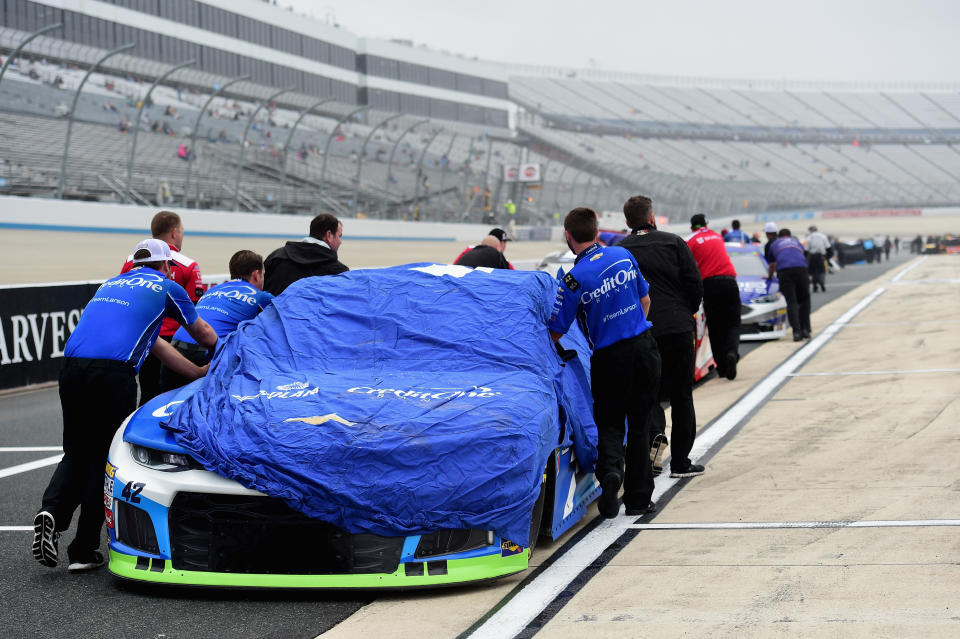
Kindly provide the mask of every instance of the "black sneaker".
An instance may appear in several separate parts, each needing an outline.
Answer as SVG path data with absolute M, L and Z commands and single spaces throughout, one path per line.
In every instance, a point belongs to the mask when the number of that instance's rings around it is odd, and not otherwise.
M 802 333 L 798 331 L 794 331 L 793 334 L 793 340 L 794 342 L 798 342 L 802 340 L 803 338 Z
M 685 468 L 687 469 L 679 470 L 671 470 L 670 477 L 673 478 L 681 478 L 692 477 L 704 474 L 706 468 L 702 465 L 696 464 L 691 464 Z
M 640 508 L 626 508 L 624 513 L 628 516 L 638 516 L 655 513 L 657 511 L 657 507 L 655 503 L 651 501 L 646 507 Z
M 805 339 L 810 339 L 811 337 L 811 331 L 805 329 L 802 333 L 802 338 Z
M 657 477 L 662 473 L 663 467 L 663 461 L 668 443 L 667 437 L 662 433 L 658 433 L 653 439 L 650 451 L 650 459 L 652 476 Z
M 737 361 L 738 359 L 736 353 L 731 352 L 726 354 L 725 361 L 725 377 L 729 380 L 735 380 L 737 373 Z
M 34 522 L 34 537 L 32 545 L 32 552 L 35 559 L 44 566 L 55 567 L 58 563 L 58 542 L 61 533 L 55 530 L 55 519 L 49 511 L 41 511 L 36 516 Z
M 97 569 L 105 564 L 105 560 L 101 552 L 97 551 L 93 551 L 88 555 L 83 556 L 75 560 L 71 560 L 71 562 L 68 566 L 68 571 L 73 572 L 82 572 Z
M 602 493 L 598 501 L 598 509 L 601 515 L 605 518 L 613 518 L 618 515 L 620 506 L 618 498 L 618 493 L 622 483 L 621 477 L 615 473 L 610 473 L 604 477 L 601 483 Z

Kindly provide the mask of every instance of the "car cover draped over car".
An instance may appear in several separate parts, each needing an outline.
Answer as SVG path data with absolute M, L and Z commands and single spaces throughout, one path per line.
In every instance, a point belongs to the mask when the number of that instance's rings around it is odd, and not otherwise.
M 545 328 L 558 284 L 548 274 L 422 264 L 308 278 L 291 285 L 272 305 L 224 340 L 201 387 L 162 424 L 205 468 L 288 503 L 292 508 L 352 532 L 396 536 L 445 529 L 485 529 L 527 546 L 531 514 L 551 452 L 558 446 L 572 446 L 582 468 L 592 470 L 596 457 L 596 435 L 584 356 L 562 363 Z M 581 335 L 570 334 L 563 346 L 585 351 Z

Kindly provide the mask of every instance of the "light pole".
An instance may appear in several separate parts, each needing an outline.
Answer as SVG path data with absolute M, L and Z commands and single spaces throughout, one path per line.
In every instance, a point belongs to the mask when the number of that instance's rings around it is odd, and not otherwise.
M 302 111 L 292 127 L 282 150 L 283 154 L 283 163 L 280 188 L 276 208 L 277 213 L 282 213 L 282 201 L 285 189 L 285 184 L 287 172 L 287 155 L 294 133 L 305 116 L 314 109 L 323 104 L 334 100 L 333 96 L 316 101 Z
M 196 60 L 192 59 L 169 68 L 151 84 L 146 94 L 143 98 L 138 109 L 136 118 L 133 129 L 133 137 L 128 165 L 126 188 L 123 194 L 123 202 L 128 202 L 130 198 L 129 195 L 132 188 L 133 170 L 138 133 L 140 126 L 140 120 L 143 109 L 149 99 L 152 92 L 156 86 L 174 72 L 180 69 L 194 64 Z
M 239 211 L 240 189 L 240 181 L 243 168 L 247 134 L 256 116 L 263 107 L 282 94 L 296 89 L 296 87 L 287 87 L 274 93 L 259 103 L 257 107 L 248 119 L 240 145 L 240 155 L 235 183 L 234 198 L 234 211 Z
M 387 169 L 387 174 L 385 180 L 385 196 L 384 194 L 385 210 L 388 205 L 387 198 L 389 196 L 390 184 L 390 179 L 392 176 L 392 167 L 396 151 L 400 143 L 408 133 L 411 133 L 414 129 L 423 124 L 429 122 L 429 119 L 423 119 L 412 124 L 403 131 L 398 138 L 391 149 Z
M 70 110 L 67 114 L 68 122 L 57 192 L 57 199 L 63 198 L 67 160 L 72 130 L 73 118 L 82 89 L 92 72 L 97 69 L 100 64 L 110 57 L 116 54 L 130 49 L 135 47 L 136 43 L 129 43 L 109 51 L 102 56 L 91 66 L 83 77 L 74 95 Z
M 388 117 L 370 129 L 362 145 L 358 159 L 356 176 L 354 190 L 352 211 L 355 218 L 357 215 L 359 203 L 360 184 L 362 167 L 367 145 L 375 132 L 389 122 L 403 116 L 399 113 Z
M 327 139 L 325 146 L 324 155 L 320 179 L 320 185 L 321 192 L 323 191 L 329 153 L 331 143 L 334 137 L 336 130 L 355 115 L 363 111 L 370 109 L 374 105 L 364 105 L 353 110 L 337 121 Z
M 193 153 L 193 157 L 188 157 L 188 163 L 185 181 L 183 206 L 187 208 L 188 202 L 188 196 L 193 163 L 196 156 L 196 139 L 201 121 L 214 98 L 223 93 L 229 87 L 237 82 L 249 79 L 250 75 L 247 74 L 233 79 L 216 89 L 207 100 L 201 109 L 195 122 L 191 136 L 191 142 L 189 151 Z

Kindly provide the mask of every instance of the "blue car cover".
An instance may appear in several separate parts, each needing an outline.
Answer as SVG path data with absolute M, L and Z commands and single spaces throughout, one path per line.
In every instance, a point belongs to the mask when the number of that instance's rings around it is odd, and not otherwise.
M 244 323 L 223 342 L 202 385 L 162 426 L 174 432 L 175 439 L 209 470 L 284 501 L 297 510 L 352 532 L 394 536 L 444 529 L 489 529 L 516 543 L 527 546 L 531 513 L 548 457 L 555 447 L 572 445 L 582 468 L 592 469 L 596 456 L 596 429 L 592 420 L 588 374 L 578 358 L 564 364 L 556 353 L 546 327 L 557 283 L 549 274 L 422 264 L 309 278 L 294 283 L 257 317 Z M 574 333 L 567 339 L 566 348 L 585 347 Z

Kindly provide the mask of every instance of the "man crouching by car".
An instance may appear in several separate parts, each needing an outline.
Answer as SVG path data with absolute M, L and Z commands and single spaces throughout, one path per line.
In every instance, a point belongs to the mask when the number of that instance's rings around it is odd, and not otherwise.
M 593 351 L 591 358 L 591 386 L 594 402 L 594 417 L 598 431 L 598 458 L 595 472 L 603 491 L 598 503 L 599 514 L 608 519 L 619 513 L 618 491 L 624 483 L 624 504 L 627 515 L 642 515 L 654 509 L 651 499 L 654 488 L 649 459 L 648 418 L 659 384 L 661 360 L 646 317 L 650 306 L 649 285 L 640 272 L 631 253 L 622 247 L 603 247 L 598 242 L 598 222 L 596 213 L 588 208 L 575 208 L 563 220 L 567 244 L 577 256 L 572 269 L 561 279 L 548 327 L 554 340 L 559 340 L 576 318 Z M 625 418 L 629 424 L 626 453 L 623 446 Z
M 58 562 L 58 544 L 60 533 L 68 528 L 74 511 L 80 506 L 76 537 L 68 547 L 69 571 L 78 573 L 104 565 L 104 557 L 98 550 L 104 517 L 103 496 L 103 474 L 110 444 L 117 428 L 137 406 L 136 374 L 148 353 L 152 353 L 178 374 L 194 379 L 203 376 L 208 368 L 192 364 L 158 336 L 163 318 L 171 317 L 184 326 L 198 343 L 212 350 L 218 338 L 208 323 L 199 318 L 185 290 L 169 277 L 170 248 L 166 243 L 154 238 L 139 242 L 133 252 L 133 270 L 105 281 L 90 301 L 65 346 L 65 357 L 59 380 L 63 419 L 63 455 L 44 493 L 41 508 L 34 520 L 33 557 L 44 566 L 55 567 Z

